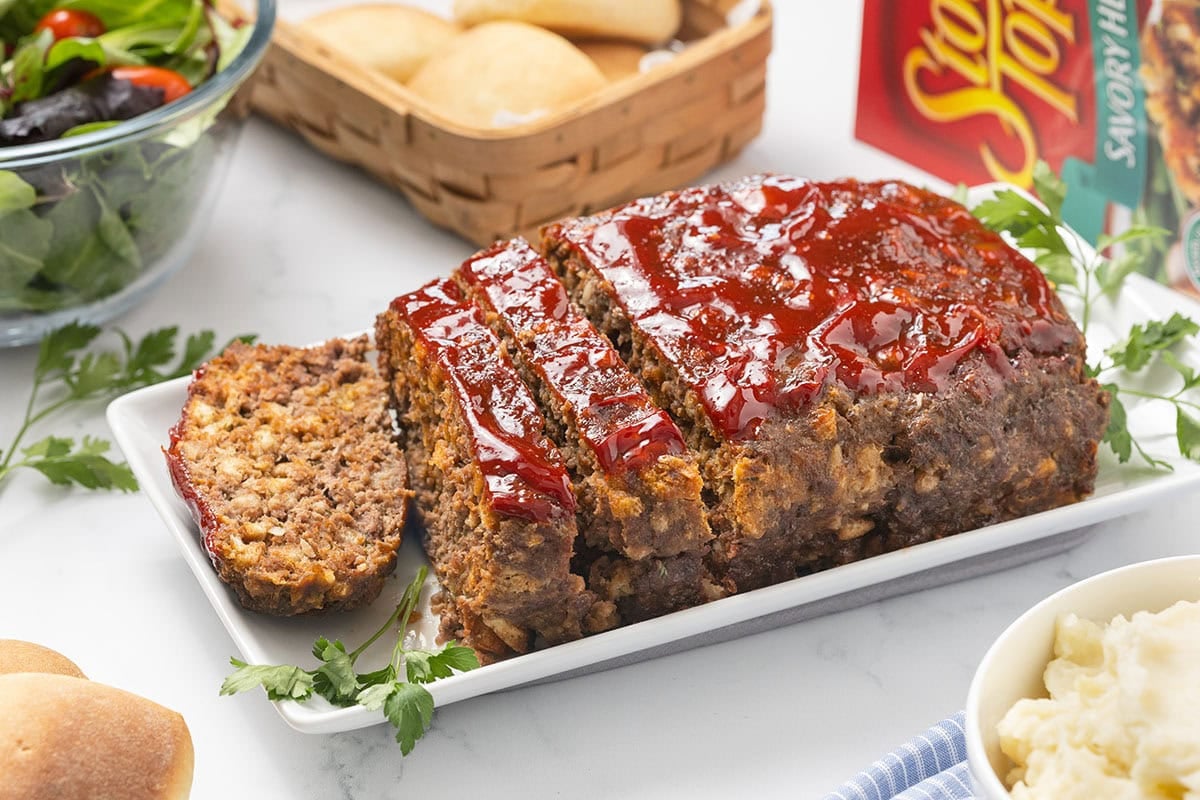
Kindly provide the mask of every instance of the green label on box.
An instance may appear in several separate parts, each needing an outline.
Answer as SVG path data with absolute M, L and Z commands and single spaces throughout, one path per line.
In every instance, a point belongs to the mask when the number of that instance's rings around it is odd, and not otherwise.
M 1104 229 L 1106 208 L 1110 201 L 1133 209 L 1141 199 L 1146 176 L 1147 136 L 1144 90 L 1138 75 L 1140 67 L 1136 0 L 1090 0 L 1090 22 L 1097 105 L 1095 138 L 1096 150 L 1094 164 L 1075 158 L 1066 158 L 1061 175 L 1071 188 L 1063 209 L 1063 218 L 1089 241 L 1095 242 Z

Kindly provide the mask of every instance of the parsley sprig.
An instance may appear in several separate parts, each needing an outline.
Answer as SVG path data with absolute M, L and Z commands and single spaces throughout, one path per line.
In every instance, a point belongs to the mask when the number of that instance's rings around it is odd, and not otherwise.
M 153 331 L 136 342 L 120 330 L 121 350 L 92 351 L 88 349 L 102 332 L 98 326 L 73 323 L 47 334 L 41 341 L 33 377 L 33 383 L 20 427 L 6 450 L 0 451 L 0 483 L 16 469 L 29 468 L 40 473 L 56 485 L 79 485 L 89 489 L 113 489 L 129 492 L 139 488 L 128 464 L 112 462 L 106 455 L 111 443 L 86 435 L 78 444 L 73 438 L 50 435 L 22 448 L 23 440 L 37 424 L 69 405 L 108 400 L 126 392 L 192 373 L 213 351 L 214 333 L 208 330 L 188 336 L 181 356 L 174 364 L 179 328 L 169 327 Z
M 424 685 L 452 674 L 478 668 L 479 662 L 473 649 L 451 643 L 436 651 L 409 649 L 404 646 L 405 630 L 415 608 L 427 573 L 427 567 L 421 567 L 405 591 L 395 610 L 378 630 L 360 646 L 349 652 L 341 641 L 320 637 L 313 643 L 312 654 L 321 664 L 309 671 L 293 665 L 252 665 L 231 657 L 235 671 L 221 684 L 220 695 L 231 695 L 262 686 L 270 700 L 306 701 L 315 694 L 340 707 L 360 705 L 372 711 L 380 711 L 396 730 L 395 736 L 403 755 L 408 755 L 432 723 L 434 699 Z M 363 673 L 356 672 L 356 661 L 367 649 L 398 623 L 400 628 L 389 661 L 383 668 Z
M 1136 225 L 1115 236 L 1101 235 L 1091 257 L 1082 257 L 1087 246 L 1063 221 L 1061 211 L 1068 187 L 1043 161 L 1034 170 L 1034 187 L 1045 208 L 1012 190 L 1003 190 L 971 210 L 990 229 L 1011 235 L 1017 245 L 1033 254 L 1033 259 L 1061 294 L 1076 296 L 1080 303 L 1080 328 L 1086 338 L 1095 305 L 1102 298 L 1114 299 L 1126 278 L 1136 270 L 1141 256 L 1130 248 L 1113 256 L 1116 247 L 1169 235 L 1163 228 Z M 1129 432 L 1123 396 L 1171 403 L 1176 410 L 1176 439 L 1181 455 L 1200 462 L 1200 421 L 1188 411 L 1200 411 L 1200 405 L 1184 396 L 1200 386 L 1200 375 L 1171 352 L 1172 347 L 1200 332 L 1200 325 L 1177 312 L 1167 320 L 1132 325 L 1126 337 L 1104 351 L 1103 357 L 1086 367 L 1089 376 L 1097 378 L 1111 397 L 1110 420 L 1103 438 L 1122 463 L 1129 461 L 1135 451 L 1151 467 L 1171 469 L 1170 464 L 1149 454 Z M 1163 394 L 1121 381 L 1159 361 L 1180 375 L 1183 384 L 1174 392 Z

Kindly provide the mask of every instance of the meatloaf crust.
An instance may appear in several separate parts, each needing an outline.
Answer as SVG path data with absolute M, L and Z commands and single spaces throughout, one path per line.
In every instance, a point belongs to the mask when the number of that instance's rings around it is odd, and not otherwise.
M 616 624 L 615 610 L 585 590 L 583 578 L 570 572 L 576 534 L 574 497 L 561 454 L 544 433 L 544 420 L 498 339 L 452 281 L 445 278 L 394 300 L 375 323 L 379 360 L 404 437 L 418 509 L 426 529 L 426 549 L 444 593 L 438 601 L 444 634 L 465 641 L 487 660 L 528 651 L 538 643 L 553 644 Z
M 379 595 L 385 578 L 394 568 L 408 501 L 405 463 L 394 437 L 383 381 L 365 357 L 370 348 L 366 336 L 347 341 L 336 339 L 314 348 L 234 344 L 197 371 L 165 454 L 173 483 L 200 526 L 204 545 L 221 579 L 232 587 L 244 607 L 269 614 L 291 615 L 336 609 L 345 611 L 368 604 Z
M 1084 373 L 1084 340 L 1039 270 L 954 202 L 903 183 L 816 182 L 759 175 L 733 184 L 696 188 L 640 200 L 592 217 L 562 221 L 544 230 L 542 249 L 582 309 L 612 340 L 654 397 L 677 420 L 699 461 L 711 525 L 717 536 L 711 566 L 733 588 L 743 591 L 881 551 L 932 539 L 1079 500 L 1093 489 L 1097 444 L 1107 423 L 1107 393 Z

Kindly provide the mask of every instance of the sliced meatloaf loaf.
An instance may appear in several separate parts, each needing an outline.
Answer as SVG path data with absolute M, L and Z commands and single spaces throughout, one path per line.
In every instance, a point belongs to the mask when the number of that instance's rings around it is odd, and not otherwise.
M 417 503 L 426 528 L 426 549 L 444 593 L 439 602 L 444 634 L 463 640 L 487 659 L 528 651 L 538 642 L 559 643 L 617 623 L 612 603 L 599 603 L 570 568 L 576 536 L 575 499 L 561 454 L 544 433 L 544 421 L 504 348 L 483 320 L 478 308 L 466 302 L 454 281 L 443 279 L 395 299 L 375 323 L 380 362 L 404 436 Z
M 701 479 L 679 429 L 667 414 L 653 402 L 608 341 L 569 301 L 564 288 L 543 258 L 523 238 L 497 244 L 473 256 L 460 267 L 455 276 L 513 355 L 515 365 L 538 401 L 550 435 L 564 456 L 577 499 L 577 524 L 585 544 L 575 568 L 601 596 L 617 602 L 623 621 L 633 621 L 702 602 L 716 594 L 716 585 L 708 579 L 701 560 L 712 537 L 701 498 Z
M 698 459 L 714 534 L 713 568 L 738 590 L 751 589 L 815 569 L 1076 501 L 1093 490 L 1097 444 L 1107 423 L 1107 393 L 1084 373 L 1084 339 L 1037 268 L 953 201 L 903 183 L 811 182 L 795 178 L 760 176 L 725 185 L 692 188 L 631 203 L 589 218 L 566 220 L 544 230 L 543 250 L 591 321 L 608 334 L 658 402 L 672 413 Z
M 336 339 L 314 348 L 234 344 L 195 373 L 179 421 L 173 429 L 166 458 L 175 487 L 196 518 L 215 569 L 247 608 L 271 614 L 288 615 L 363 606 L 375 599 L 395 565 L 408 497 L 405 461 L 394 438 L 384 384 L 366 355 L 370 348 L 366 336 L 347 341 Z

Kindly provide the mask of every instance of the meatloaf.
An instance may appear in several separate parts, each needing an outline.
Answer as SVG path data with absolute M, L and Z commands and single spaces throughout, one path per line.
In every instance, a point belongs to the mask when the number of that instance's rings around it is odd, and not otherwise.
M 188 396 L 165 453 L 173 484 L 194 515 L 216 570 L 247 608 L 269 614 L 291 615 L 335 609 L 348 610 L 368 604 L 379 595 L 386 576 L 394 570 L 408 498 L 405 462 L 395 439 L 383 381 L 366 356 L 370 348 L 367 336 L 349 340 L 335 339 L 314 348 L 234 344 L 197 371 L 189 387 Z
M 544 229 L 542 249 L 580 307 L 611 340 L 660 405 L 671 412 L 699 463 L 714 541 L 711 568 L 733 589 L 745 591 L 831 565 L 1077 501 L 1093 489 L 1098 442 L 1106 426 L 1108 395 L 1084 373 L 1084 339 L 1037 267 L 948 199 L 903 183 L 813 182 L 782 176 L 759 176 L 724 185 L 699 187 L 640 200 L 591 217 L 566 220 Z
M 417 504 L 426 528 L 426 549 L 443 590 L 439 602 L 443 634 L 463 640 L 488 660 L 529 650 L 538 643 L 553 644 L 616 624 L 615 609 L 585 589 L 583 578 L 570 572 L 576 537 L 575 498 L 562 455 L 545 434 L 545 424 L 533 398 L 515 370 L 504 347 L 451 279 L 443 279 L 395 299 L 375 323 L 379 358 L 404 437 Z

